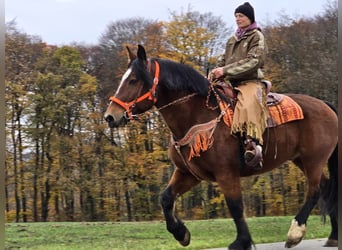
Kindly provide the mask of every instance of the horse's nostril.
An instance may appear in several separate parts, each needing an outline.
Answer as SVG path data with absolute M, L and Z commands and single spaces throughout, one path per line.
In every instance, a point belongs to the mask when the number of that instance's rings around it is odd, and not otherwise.
M 106 122 L 109 122 L 107 123 L 114 121 L 114 119 L 111 115 L 107 115 L 105 118 Z

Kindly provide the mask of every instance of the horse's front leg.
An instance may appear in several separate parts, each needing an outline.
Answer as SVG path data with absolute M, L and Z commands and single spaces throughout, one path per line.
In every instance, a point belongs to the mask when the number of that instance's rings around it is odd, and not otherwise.
M 247 224 L 243 215 L 243 205 L 241 189 L 240 182 L 240 177 L 225 177 L 222 175 L 223 178 L 220 180 L 218 182 L 220 188 L 224 194 L 226 202 L 230 212 L 235 224 L 237 231 L 237 236 L 235 241 L 228 246 L 228 250 L 250 250 L 252 245 L 252 239 Z
M 176 169 L 167 187 L 163 192 L 161 196 L 161 203 L 163 210 L 164 215 L 166 222 L 167 230 L 172 233 L 176 240 L 183 246 L 189 245 L 190 241 L 190 233 L 181 220 L 175 215 L 174 211 L 174 207 L 176 198 L 189 190 L 194 186 L 200 182 L 194 176 L 189 173 L 183 172 L 179 169 Z

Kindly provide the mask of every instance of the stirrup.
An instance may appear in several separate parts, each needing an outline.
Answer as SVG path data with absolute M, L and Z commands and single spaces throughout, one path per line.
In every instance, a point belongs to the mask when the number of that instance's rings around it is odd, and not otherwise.
M 252 149 L 246 150 L 244 156 L 245 160 L 245 164 L 248 166 L 253 167 L 258 169 L 262 168 L 262 148 L 260 145 L 256 145 L 255 142 L 251 141 L 249 141 L 249 142 L 252 147 Z

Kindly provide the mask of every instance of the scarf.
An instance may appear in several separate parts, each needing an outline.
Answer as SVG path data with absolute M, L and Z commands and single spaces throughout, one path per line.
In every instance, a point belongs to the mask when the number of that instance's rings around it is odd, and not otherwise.
M 261 30 L 257 24 L 258 23 L 254 22 L 245 29 L 238 28 L 235 34 L 239 41 L 245 34 L 246 34 L 246 32 L 256 29 L 257 29 Z

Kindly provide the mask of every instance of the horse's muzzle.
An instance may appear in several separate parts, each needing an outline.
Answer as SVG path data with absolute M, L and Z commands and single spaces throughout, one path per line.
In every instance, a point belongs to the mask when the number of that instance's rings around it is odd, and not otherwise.
M 125 116 L 119 117 L 121 118 L 117 120 L 116 121 L 112 115 L 106 115 L 104 118 L 108 124 L 109 127 L 112 128 L 113 128 L 121 126 L 126 125 L 128 121 L 126 117 Z

